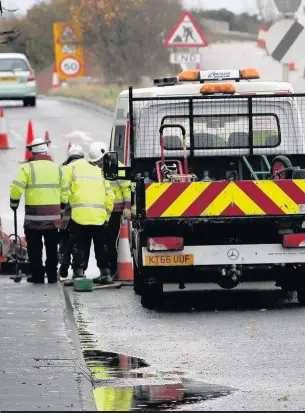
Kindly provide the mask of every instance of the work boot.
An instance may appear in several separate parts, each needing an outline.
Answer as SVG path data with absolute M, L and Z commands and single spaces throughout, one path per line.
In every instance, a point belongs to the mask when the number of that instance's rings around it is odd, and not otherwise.
M 27 278 L 27 282 L 35 284 L 44 284 L 44 278 L 42 279 L 38 279 L 32 276 L 31 276 Z
M 72 277 L 73 279 L 80 278 L 86 278 L 86 276 L 84 274 L 84 270 L 81 268 L 74 270 L 73 276 Z
M 100 276 L 96 278 L 92 279 L 94 284 L 107 285 L 113 284 L 113 282 L 110 271 L 108 268 L 106 268 L 100 270 Z
M 68 276 L 68 272 L 69 266 L 62 264 L 61 265 L 59 269 L 58 274 L 61 278 L 67 278 Z

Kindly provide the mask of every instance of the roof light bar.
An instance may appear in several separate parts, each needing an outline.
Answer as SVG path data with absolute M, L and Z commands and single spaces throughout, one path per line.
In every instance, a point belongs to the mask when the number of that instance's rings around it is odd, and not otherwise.
M 218 94 L 216 93 L 223 94 L 232 94 L 236 93 L 235 85 L 231 84 L 212 83 L 208 83 L 206 84 L 205 84 L 201 87 L 200 92 L 202 94 Z
M 202 83 L 210 81 L 234 80 L 237 81 L 242 80 L 259 79 L 260 76 L 257 70 L 252 68 L 247 69 L 239 70 L 207 70 L 203 71 L 193 70 L 188 70 L 181 72 L 178 77 L 179 81 L 199 81 Z

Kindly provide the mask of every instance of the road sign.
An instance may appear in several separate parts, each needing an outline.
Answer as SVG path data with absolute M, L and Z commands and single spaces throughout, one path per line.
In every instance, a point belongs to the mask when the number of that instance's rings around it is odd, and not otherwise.
M 192 64 L 192 63 L 196 64 L 200 64 L 200 54 L 196 53 L 171 53 L 170 56 L 170 63 L 173 64 Z
M 194 48 L 206 47 L 208 46 L 208 42 L 203 33 L 200 27 L 190 12 L 184 12 L 178 21 L 173 29 L 165 40 L 164 45 L 166 47 Z
M 67 76 L 77 76 L 80 71 L 81 67 L 81 65 L 79 61 L 76 58 L 72 57 L 67 57 L 63 59 L 60 64 L 60 68 L 63 74 Z
M 274 0 L 275 5 L 280 13 L 288 14 L 289 13 L 296 13 L 298 10 L 302 2 L 302 0 Z
M 300 60 L 305 57 L 305 41 L 304 26 L 295 19 L 286 18 L 277 22 L 270 27 L 266 37 L 266 47 L 271 57 L 279 62 L 286 64 Z
M 63 22 L 53 24 L 55 56 L 55 62 L 58 76 L 61 81 L 71 78 L 84 76 L 84 53 L 82 43 L 82 35 L 81 31 L 77 25 L 73 25 Z

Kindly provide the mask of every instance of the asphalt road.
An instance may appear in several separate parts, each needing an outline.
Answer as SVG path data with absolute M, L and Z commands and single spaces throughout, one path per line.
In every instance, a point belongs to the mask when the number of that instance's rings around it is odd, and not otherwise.
M 190 380 L 197 389 L 197 396 L 186 402 L 177 403 L 175 410 L 191 409 L 196 410 L 304 410 L 305 404 L 305 344 L 304 309 L 299 308 L 295 300 L 286 298 L 271 285 L 259 283 L 247 290 L 222 291 L 211 285 L 208 291 L 203 291 L 200 285 L 193 291 L 170 291 L 165 294 L 165 303 L 154 310 L 144 310 L 131 287 L 125 287 L 120 290 L 102 290 L 87 294 L 70 293 L 80 334 L 83 338 L 83 351 L 92 345 L 102 360 L 104 352 L 108 354 L 107 359 L 113 359 L 117 353 L 142 359 L 149 365 L 139 370 L 146 373 L 139 376 L 113 374 L 113 367 L 109 368 L 111 380 L 99 383 L 98 388 L 105 386 L 130 388 L 133 393 L 136 385 L 150 394 L 145 386 L 178 383 L 182 380 Z M 25 108 L 9 105 L 4 108 L 9 130 L 10 143 L 17 148 L 5 151 L 0 149 L 0 214 L 4 228 L 8 232 L 12 230 L 12 215 L 9 209 L 9 184 L 19 166 L 18 160 L 23 160 L 27 123 L 30 118 L 33 122 L 35 136 L 43 136 L 48 129 L 53 144 L 52 152 L 56 161 L 61 162 L 65 158 L 69 141 L 87 145 L 95 139 L 109 139 L 112 118 L 103 116 L 94 110 L 51 99 L 38 100 L 38 108 Z M 83 132 L 79 138 L 70 138 L 66 136 L 76 131 Z M 95 276 L 95 267 L 93 258 L 88 276 Z M 201 388 L 206 396 L 198 397 Z M 100 396 L 100 411 L 104 399 Z M 172 286 L 167 286 L 166 290 L 173 290 Z M 199 403 L 191 403 L 200 399 Z M 209 385 L 209 391 L 204 390 Z

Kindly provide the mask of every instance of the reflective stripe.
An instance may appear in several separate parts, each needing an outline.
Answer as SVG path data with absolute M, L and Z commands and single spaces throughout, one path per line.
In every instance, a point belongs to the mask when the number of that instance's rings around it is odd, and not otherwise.
M 14 206 L 18 206 L 19 205 L 19 201 L 12 201 L 11 200 L 10 205 L 14 207 Z
M 106 209 L 104 205 L 100 204 L 83 203 L 76 203 L 78 204 L 71 205 L 71 209 L 86 207 L 93 208 L 98 208 L 106 210 L 104 209 Z
M 59 183 L 57 184 L 36 184 L 36 174 L 34 166 L 32 162 L 30 162 L 29 165 L 31 172 L 32 182 L 33 183 L 27 186 L 28 189 L 41 188 L 55 188 L 59 189 L 61 188 L 62 174 L 62 170 L 60 166 L 59 167 Z
M 125 202 L 131 202 L 131 198 L 125 198 L 125 200 L 124 198 Z
M 76 175 L 75 170 L 75 165 L 72 165 L 72 180 L 74 181 L 82 179 L 87 180 L 99 181 L 104 182 L 104 180 L 102 176 L 100 177 L 90 176 L 86 176 Z
M 62 188 L 62 192 L 70 191 L 68 190 L 70 189 L 69 186 Z
M 28 189 L 39 188 L 60 188 L 60 184 L 32 184 L 27 186 Z
M 31 173 L 32 181 L 32 185 L 35 185 L 36 183 L 36 175 L 33 163 L 31 162 L 30 161 L 29 165 Z
M 15 180 L 14 179 L 12 183 L 17 186 L 23 189 L 27 188 L 25 187 L 27 186 Z
M 27 215 L 26 213 L 25 218 L 26 220 L 39 221 L 51 221 L 60 220 L 61 218 L 61 216 L 59 215 L 45 215 L 47 216 Z
M 116 200 L 115 202 L 114 200 L 114 205 L 116 205 L 120 204 L 124 205 L 124 201 L 122 200 Z
M 84 180 L 88 180 L 99 181 L 104 182 L 104 180 L 103 179 L 99 177 L 89 176 L 77 176 L 75 174 L 73 179 L 74 181 L 83 179 Z

